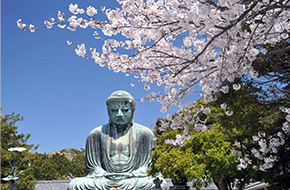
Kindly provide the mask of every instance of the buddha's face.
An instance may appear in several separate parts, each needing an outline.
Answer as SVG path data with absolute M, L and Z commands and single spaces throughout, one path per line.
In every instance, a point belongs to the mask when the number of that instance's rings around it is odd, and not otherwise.
M 127 124 L 132 121 L 133 117 L 133 109 L 132 104 L 128 101 L 110 101 L 108 105 L 108 112 L 111 123 L 112 122 L 117 125 L 123 125 Z

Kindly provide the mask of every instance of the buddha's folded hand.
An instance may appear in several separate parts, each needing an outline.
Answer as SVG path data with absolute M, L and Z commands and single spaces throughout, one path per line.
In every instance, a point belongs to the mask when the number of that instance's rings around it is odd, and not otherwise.
M 105 177 L 109 179 L 123 179 L 132 178 L 133 176 L 133 174 L 131 173 L 105 173 L 104 176 Z

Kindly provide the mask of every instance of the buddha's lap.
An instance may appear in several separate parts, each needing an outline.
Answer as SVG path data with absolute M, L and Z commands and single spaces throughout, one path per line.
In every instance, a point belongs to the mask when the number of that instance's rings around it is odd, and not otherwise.
M 90 178 L 88 177 L 79 177 L 81 178 L 76 178 L 71 181 L 70 184 L 70 189 L 108 189 L 112 187 L 114 187 L 122 189 L 124 188 L 129 190 L 130 189 L 138 189 L 154 187 L 153 178 L 149 177 L 139 177 L 123 179 L 109 179 L 105 177 Z

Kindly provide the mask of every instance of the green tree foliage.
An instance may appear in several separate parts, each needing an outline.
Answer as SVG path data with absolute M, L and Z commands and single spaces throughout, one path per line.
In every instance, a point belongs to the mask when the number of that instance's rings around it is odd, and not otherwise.
M 73 158 L 71 162 L 71 170 L 70 170 L 74 177 L 81 177 L 86 175 L 85 157 L 85 150 L 83 149 L 79 150 L 81 151 L 74 150 L 76 154 Z
M 234 90 L 232 87 L 229 88 L 229 93 L 226 94 L 222 93 L 218 96 L 216 102 L 210 104 L 211 109 L 212 111 L 210 116 L 208 119 L 208 124 L 217 124 L 221 126 L 221 129 L 225 137 L 226 141 L 230 143 L 232 148 L 237 156 L 245 156 L 246 154 L 251 155 L 251 150 L 255 145 L 252 139 L 252 136 L 256 135 L 260 132 L 265 130 L 265 128 L 271 128 L 260 121 L 263 120 L 271 114 L 268 110 L 264 109 L 264 105 L 261 101 L 264 97 L 260 95 L 263 94 L 262 89 L 258 89 L 253 86 L 251 81 L 250 83 L 249 81 L 244 83 L 238 91 Z M 241 189 L 248 183 L 253 179 L 258 179 L 260 172 L 252 169 L 251 167 L 247 167 L 247 168 L 240 171 L 236 169 L 232 179 L 238 179 L 238 183 L 237 186 Z M 230 105 L 231 107 L 221 108 L 220 104 Z M 227 116 L 226 112 L 234 112 L 231 116 Z M 232 180 L 226 180 L 228 181 L 235 182 Z M 241 83 L 243 81 L 235 81 Z M 255 159 L 252 156 L 251 159 Z M 228 175 L 224 178 L 228 178 Z M 229 86 L 232 86 L 230 83 Z
M 254 157 L 251 152 L 252 148 L 259 148 L 258 142 L 254 142 L 252 137 L 260 133 L 264 133 L 269 137 L 274 135 L 281 130 L 282 124 L 285 120 L 285 116 L 279 108 L 281 104 L 275 104 L 274 100 L 269 100 L 268 93 L 261 88 L 255 87 L 251 81 L 239 79 L 232 84 L 227 84 L 230 86 L 229 93 L 225 94 L 221 92 L 216 101 L 208 105 L 211 109 L 210 116 L 206 115 L 199 116 L 205 120 L 207 125 L 216 127 L 213 130 L 196 133 L 194 130 L 194 123 L 188 125 L 191 138 L 181 147 L 165 143 L 166 139 L 175 139 L 177 134 L 183 133 L 181 129 L 177 130 L 168 129 L 162 133 L 156 126 L 155 133 L 157 137 L 157 145 L 152 158 L 152 166 L 150 170 L 150 175 L 159 172 L 165 177 L 174 178 L 186 178 L 190 180 L 196 180 L 200 185 L 203 180 L 212 178 L 218 188 L 226 190 L 231 189 L 231 184 L 238 180 L 237 187 L 241 190 L 248 183 L 254 180 L 266 180 L 272 183 L 278 183 L 267 179 L 273 171 L 260 171 L 259 168 L 263 161 Z M 237 169 L 238 162 L 237 158 L 247 156 L 247 154 L 253 164 L 240 170 Z M 240 82 L 242 85 L 238 91 L 232 88 L 232 85 Z M 204 102 L 200 101 L 197 106 L 205 106 Z M 277 162 L 282 159 L 278 152 L 277 157 Z M 220 104 L 229 105 L 222 108 Z M 232 116 L 228 116 L 228 112 L 232 112 Z M 160 125 L 161 118 L 156 125 Z M 282 173 L 277 170 L 276 174 Z M 285 146 L 289 146 L 286 142 Z
M 290 107 L 290 49 L 289 47 L 290 43 L 289 38 L 282 41 L 273 46 L 269 44 L 263 47 L 269 52 L 265 55 L 261 55 L 253 62 L 253 66 L 255 70 L 259 72 L 259 77 L 255 81 L 255 85 L 262 86 L 268 90 L 268 99 L 273 100 L 267 102 L 269 109 L 273 107 Z M 278 157 L 278 161 L 275 163 L 273 168 L 269 170 L 269 175 L 267 175 L 266 180 L 272 185 L 272 189 L 287 189 L 290 185 L 290 143 L 289 134 L 284 134 L 285 144 L 280 147 Z M 276 127 L 272 129 L 277 131 L 277 126 L 281 126 L 281 120 L 283 121 L 282 115 L 275 114 L 280 118 L 279 123 L 274 122 Z
M 263 171 L 259 170 L 264 161 L 265 160 L 256 158 L 252 153 L 253 148 L 259 149 L 261 147 L 253 140 L 253 136 L 257 136 L 259 133 L 266 135 L 265 139 L 269 142 L 272 137 L 276 137 L 278 132 L 282 132 L 282 125 L 285 120 L 285 114 L 280 109 L 281 106 L 286 106 L 280 103 L 288 101 L 282 97 L 278 99 L 272 99 L 272 95 L 271 91 L 265 90 L 261 87 L 256 87 L 255 82 L 244 79 L 235 80 L 235 83 L 242 83 L 241 89 L 237 91 L 230 86 L 229 93 L 225 94 L 221 93 L 216 102 L 211 103 L 212 113 L 208 121 L 208 122 L 217 123 L 222 126 L 223 132 L 227 139 L 232 145 L 239 157 L 243 157 L 247 156 L 251 160 L 251 164 L 248 163 L 248 167 L 237 171 L 234 178 L 239 180 L 237 186 L 241 189 L 248 183 L 254 180 L 258 181 L 261 180 L 269 182 L 271 184 L 278 183 L 277 178 L 273 181 L 273 169 Z M 289 146 L 289 142 L 285 141 L 285 144 L 278 149 L 280 149 L 278 153 L 269 153 L 264 157 L 277 156 L 276 164 L 280 162 L 283 157 L 281 150 L 283 153 L 284 146 Z M 219 106 L 224 103 L 231 106 L 223 109 Z M 225 113 L 230 110 L 233 111 L 233 115 L 229 117 Z M 281 166 L 280 171 L 276 170 L 275 174 L 281 174 Z M 284 132 L 284 139 L 289 138 Z
M 28 165 L 28 159 L 23 158 L 29 158 L 30 153 L 29 152 L 30 150 L 34 150 L 38 147 L 27 143 L 28 138 L 29 140 L 30 134 L 25 135 L 23 134 L 18 134 L 17 129 L 19 128 L 16 125 L 17 122 L 24 119 L 18 114 L 11 113 L 13 114 L 7 114 L 1 117 L 1 178 L 7 177 L 11 170 L 11 167 L 9 161 L 14 154 L 14 160 L 19 161 L 18 165 L 17 172 L 24 170 L 24 172 L 20 174 L 20 178 L 17 182 L 17 189 L 28 190 L 32 189 L 35 184 L 33 175 L 29 172 Z M 23 147 L 27 149 L 22 152 L 16 152 L 18 153 L 8 151 L 8 149 L 15 147 Z M 9 187 L 7 183 L 1 183 L 1 190 L 8 189 Z
M 272 90 L 272 95 L 277 95 L 277 92 L 273 91 L 274 90 L 278 91 L 281 96 L 281 94 L 285 97 L 281 100 L 286 100 L 290 101 L 290 58 L 290 43 L 289 38 L 280 42 L 273 46 L 269 44 L 265 46 L 265 47 L 269 53 L 265 55 L 261 55 L 253 62 L 253 66 L 256 71 L 258 71 L 259 75 L 258 79 L 262 79 L 256 81 L 258 85 L 268 85 Z M 289 101 L 288 104 L 289 106 Z
M 85 150 L 71 149 L 73 155 L 70 155 L 71 159 L 68 159 L 65 155 L 65 150 L 63 150 L 58 153 L 52 155 L 36 153 L 32 153 L 31 151 L 36 150 L 37 146 L 27 144 L 27 140 L 29 139 L 30 135 L 18 134 L 16 122 L 24 120 L 18 113 L 17 115 L 13 113 L 12 114 L 8 114 L 1 117 L 1 178 L 7 177 L 11 170 L 11 167 L 9 161 L 14 154 L 14 160 L 18 161 L 17 168 L 19 173 L 22 169 L 24 172 L 20 174 L 20 179 L 16 181 L 17 183 L 16 189 L 27 190 L 32 190 L 37 181 L 42 180 L 63 180 L 68 178 L 66 177 L 80 177 L 86 175 L 85 160 Z M 14 147 L 22 147 L 26 148 L 26 151 L 14 153 L 7 150 Z M 1 190 L 5 190 L 9 189 L 8 183 L 2 182 L 1 185 Z M 28 168 L 28 163 L 31 163 L 31 167 Z
M 234 174 L 237 162 L 235 154 L 231 154 L 232 150 L 231 144 L 225 141 L 224 136 L 218 126 L 215 129 L 197 133 L 194 131 L 191 132 L 191 139 L 186 142 L 184 146 L 178 147 L 164 143 L 166 139 L 173 139 L 178 134 L 178 130 L 169 130 L 158 135 L 157 136 L 157 145 L 152 156 L 152 163 L 149 174 L 153 175 L 159 172 L 166 178 L 179 179 L 186 178 L 189 180 L 195 180 L 196 187 L 200 187 L 201 184 L 207 180 L 212 178 L 218 181 L 224 176 L 229 176 Z
M 267 173 L 265 180 L 266 181 L 272 185 L 267 189 L 272 190 L 278 190 L 276 189 L 283 190 L 288 190 L 290 186 L 290 138 L 289 136 L 285 136 L 285 144 L 281 146 L 278 153 L 279 157 L 278 156 L 278 161 L 274 163 L 274 166 Z
M 71 162 L 64 154 L 60 153 L 58 153 L 51 155 L 36 153 L 32 155 L 32 162 L 31 171 L 36 179 L 39 180 L 63 180 L 67 179 L 67 177 L 73 175 L 71 176 L 77 177 L 86 175 L 85 174 L 85 159 L 84 152 L 75 150 L 77 154 L 73 159 Z

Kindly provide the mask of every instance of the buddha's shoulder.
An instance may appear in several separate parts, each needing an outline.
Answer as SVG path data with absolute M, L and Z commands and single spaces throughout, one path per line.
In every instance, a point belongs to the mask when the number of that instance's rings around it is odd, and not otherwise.
M 99 135 L 103 133 L 105 133 L 105 131 L 107 131 L 109 127 L 109 124 L 104 124 L 106 125 L 102 125 L 95 128 L 89 133 L 89 137 L 91 135 L 98 135 L 99 133 Z
M 134 127 L 140 132 L 141 132 L 153 135 L 154 137 L 152 130 L 145 126 L 141 124 L 135 123 L 134 122 Z

